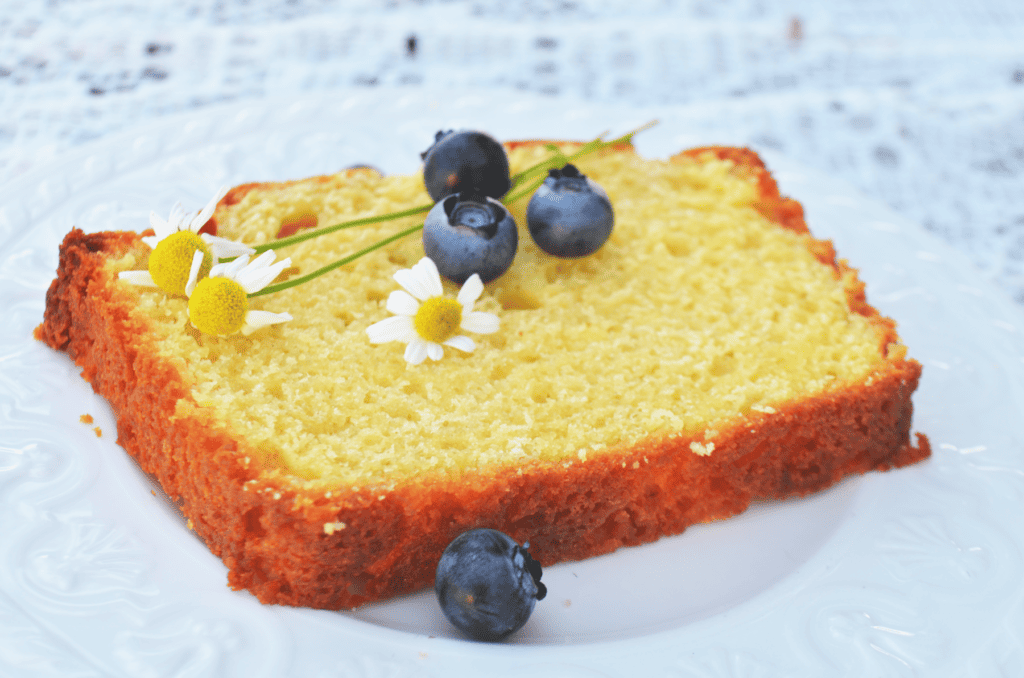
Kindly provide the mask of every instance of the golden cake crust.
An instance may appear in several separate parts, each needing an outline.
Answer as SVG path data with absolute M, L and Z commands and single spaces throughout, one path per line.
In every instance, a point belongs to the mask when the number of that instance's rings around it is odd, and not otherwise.
M 708 444 L 702 434 L 675 434 L 649 439 L 632 448 L 594 456 L 585 463 L 534 462 L 503 469 L 469 472 L 456 479 L 435 473 L 403 482 L 385 492 L 369 487 L 331 493 L 305 487 L 257 461 L 268 456 L 194 402 L 185 362 L 158 358 L 144 318 L 132 313 L 133 301 L 107 263 L 141 247 L 138 234 L 128 232 L 85 233 L 74 228 L 61 244 L 59 271 L 48 292 L 45 316 L 35 336 L 73 359 L 96 391 L 110 402 L 117 417 L 118 441 L 179 505 L 191 528 L 228 567 L 231 587 L 251 590 L 262 602 L 340 610 L 430 586 L 439 554 L 456 535 L 475 527 L 493 527 L 531 544 L 531 553 L 544 564 L 590 557 L 680 532 L 690 525 L 730 517 L 745 510 L 753 499 L 783 499 L 825 489 L 848 475 L 905 466 L 931 454 L 926 437 L 910 441 L 911 397 L 921 373 L 920 363 L 906 358 L 892 322 L 865 302 L 864 286 L 827 241 L 809 240 L 808 248 L 842 280 L 850 308 L 877 326 L 883 366 L 864 382 L 747 415 L 716 431 L 712 455 L 693 454 L 691 446 Z M 758 156 L 745 148 L 707 147 L 679 154 L 699 158 L 703 153 L 735 162 L 735 171 L 756 177 L 760 198 L 756 209 L 784 228 L 807 233 L 800 204 L 783 196 Z M 237 200 L 240 193 L 260 190 L 261 184 L 248 184 L 231 191 L 224 200 Z

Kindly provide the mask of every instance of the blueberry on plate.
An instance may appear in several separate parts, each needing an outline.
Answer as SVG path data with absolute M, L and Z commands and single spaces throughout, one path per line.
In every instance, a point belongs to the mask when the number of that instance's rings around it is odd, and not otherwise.
M 424 182 L 430 197 L 436 202 L 448 195 L 462 191 L 471 190 L 499 200 L 511 188 L 509 162 L 503 146 L 492 137 L 482 132 L 465 130 L 457 131 L 437 132 L 435 141 L 421 156 L 424 161 Z
M 487 641 L 498 641 L 519 629 L 527 622 L 537 600 L 545 598 L 546 588 L 541 582 L 542 566 L 528 554 L 528 543 L 521 546 L 506 534 L 493 529 L 481 528 L 465 532 L 452 541 L 444 551 L 438 564 L 435 582 L 435 591 L 443 613 L 455 627 L 473 639 Z
M 606 192 L 596 183 L 584 175 L 572 164 L 567 164 L 561 169 L 551 169 L 548 176 L 531 198 L 526 211 L 527 225 L 531 235 L 538 246 L 551 255 L 566 258 L 577 258 L 593 254 L 607 241 L 613 228 L 614 216 L 611 203 Z
M 518 230 L 512 215 L 499 201 L 483 195 L 471 193 L 458 193 L 445 197 L 431 209 L 425 220 L 422 237 L 425 254 L 434 261 L 440 274 L 461 285 L 474 273 L 478 273 L 484 283 L 501 276 L 512 264 L 518 245 Z

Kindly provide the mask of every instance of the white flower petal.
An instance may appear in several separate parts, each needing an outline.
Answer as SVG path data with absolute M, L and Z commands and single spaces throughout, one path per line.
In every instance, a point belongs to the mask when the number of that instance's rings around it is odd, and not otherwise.
M 192 231 L 197 233 L 206 223 L 213 214 L 219 201 L 224 197 L 228 190 L 228 186 L 221 186 L 215 195 L 199 213 L 193 218 L 188 227 Z
M 249 266 L 252 270 L 267 268 L 273 263 L 276 258 L 276 254 L 273 249 L 265 251 L 250 262 Z
M 165 226 L 168 235 L 177 231 L 180 230 L 180 226 L 185 216 L 185 213 L 181 202 L 176 202 L 172 207 Z
M 401 269 L 393 274 L 393 278 L 411 295 L 420 301 L 424 301 L 431 297 L 431 287 L 412 269 Z
M 237 273 L 245 267 L 249 261 L 249 255 L 243 255 L 234 260 L 223 263 L 219 263 L 213 266 L 210 272 L 210 277 L 225 277 L 234 280 Z
M 286 258 L 270 266 L 265 265 L 273 260 L 273 256 L 266 258 L 262 256 L 245 268 L 237 273 L 234 278 L 243 288 L 249 294 L 259 291 L 271 283 L 284 269 L 289 267 L 292 259 Z M 265 253 L 273 255 L 272 250 Z
M 401 269 L 394 274 L 394 279 L 413 296 L 421 301 L 443 295 L 443 288 L 437 268 L 433 261 L 428 258 L 424 257 L 410 269 Z
M 473 312 L 465 314 L 459 328 L 472 332 L 482 334 L 487 334 L 495 332 L 499 329 L 500 321 L 496 315 L 485 312 Z
M 418 270 L 421 277 L 429 287 L 431 297 L 443 295 L 444 291 L 439 273 L 435 263 L 428 257 L 424 257 L 412 268 Z
M 135 271 L 124 271 L 119 273 L 119 278 L 130 284 L 141 286 L 153 287 L 157 286 L 148 270 L 137 270 Z
M 259 310 L 250 310 L 246 314 L 241 332 L 246 336 L 257 330 L 270 325 L 283 323 L 294 319 L 289 313 L 276 313 Z
M 155 211 L 151 211 L 149 217 L 150 225 L 154 232 L 155 236 L 158 240 L 170 233 L 169 232 L 167 221 L 158 215 L 157 215 Z
M 474 341 L 469 337 L 462 335 L 456 335 L 444 342 L 444 346 L 449 346 L 468 353 L 473 351 L 476 346 Z
M 441 360 L 444 354 L 443 347 L 439 344 L 434 342 L 426 341 L 427 354 L 432 360 L 437 361 Z
M 255 253 L 254 249 L 241 243 L 217 236 L 204 233 L 199 236 L 207 243 L 216 259 L 220 259 L 238 257 L 244 255 L 251 255 Z
M 366 329 L 370 342 L 375 344 L 384 343 L 392 341 L 411 342 L 419 338 L 416 332 L 411 318 L 407 316 L 392 316 L 371 325 Z
M 405 350 L 404 355 L 405 360 L 410 364 L 417 365 L 423 362 L 426 358 L 428 354 L 428 350 L 429 342 L 417 336 L 416 338 L 409 342 Z
M 189 277 L 185 286 L 185 294 L 190 298 L 198 281 L 198 275 L 205 256 L 201 250 L 196 250 L 193 256 L 193 260 L 190 268 Z
M 161 240 L 184 228 L 197 233 L 213 214 L 217 205 L 228 190 L 226 186 L 220 188 L 217 193 L 201 211 L 190 217 L 185 212 L 180 201 L 174 204 L 166 221 L 152 211 L 149 216 L 150 227 L 154 230 L 154 235 L 143 237 L 142 241 L 153 250 Z M 214 250 L 215 258 L 237 256 L 244 253 L 251 253 L 250 249 L 236 243 L 236 247 L 245 248 L 240 251 L 233 249 Z M 204 239 L 214 247 L 220 247 L 220 245 L 214 245 L 206 238 L 211 238 L 228 243 L 232 242 L 225 239 L 203 234 Z
M 476 300 L 478 299 L 484 288 L 482 281 L 479 274 L 474 273 L 464 283 L 458 294 L 457 299 L 463 307 L 465 313 L 470 313 Z
M 413 296 L 402 290 L 395 290 L 389 295 L 386 306 L 386 309 L 393 314 L 407 316 L 415 316 L 419 309 L 420 303 Z

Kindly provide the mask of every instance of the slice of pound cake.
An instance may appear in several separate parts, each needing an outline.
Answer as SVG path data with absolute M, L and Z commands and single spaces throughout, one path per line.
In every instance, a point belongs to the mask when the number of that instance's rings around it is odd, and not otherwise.
M 285 183 L 255 183 L 235 187 L 196 219 L 192 228 L 259 249 L 286 237 L 358 218 L 409 211 L 410 216 L 346 228 L 277 250 L 277 261 L 237 259 L 228 272 L 252 293 L 236 309 L 243 332 L 199 330 L 197 306 L 208 257 L 197 257 L 178 294 L 132 283 L 164 269 L 149 265 L 154 240 L 132 232 L 68 233 L 37 337 L 72 357 L 117 415 L 118 441 L 179 505 L 190 527 L 229 568 L 229 584 L 266 602 L 340 610 L 429 586 L 444 546 L 469 528 L 495 528 L 524 543 L 544 566 L 606 553 L 741 513 L 754 500 L 793 498 L 827 488 L 848 475 L 900 467 L 928 457 L 927 438 L 910 439 L 912 403 L 922 366 L 909 358 L 892 322 L 868 304 L 856 271 L 808 233 L 800 204 L 783 197 L 759 158 L 749 150 L 717 147 L 688 150 L 666 161 L 641 158 L 629 144 L 614 144 L 575 158 L 565 176 L 583 175 L 604 189 L 615 215 L 605 243 L 587 256 L 556 257 L 537 247 L 526 225 L 528 195 L 509 194 L 519 244 L 509 269 L 492 280 L 447 280 L 431 291 L 422 238 L 417 234 L 373 247 L 396 233 L 418 229 L 432 203 L 421 176 L 382 176 L 366 167 Z M 580 144 L 506 143 L 511 173 L 581 150 Z M 432 328 L 453 313 L 468 334 L 429 335 L 418 310 L 430 306 Z M 363 249 L 370 252 L 320 276 L 308 275 Z M 207 237 L 217 256 L 237 256 L 223 242 Z M 189 226 L 178 212 L 156 230 Z

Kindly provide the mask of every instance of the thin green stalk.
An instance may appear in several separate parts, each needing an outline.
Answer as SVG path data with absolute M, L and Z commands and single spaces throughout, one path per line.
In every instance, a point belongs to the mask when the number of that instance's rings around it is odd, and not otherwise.
M 366 248 L 318 269 L 303 276 L 265 287 L 261 290 L 248 295 L 250 298 L 281 291 L 302 284 L 351 262 L 363 256 L 422 229 L 424 225 L 420 224 L 383 239 Z
M 633 136 L 656 125 L 657 121 L 653 120 L 615 139 L 607 141 L 601 140 L 605 133 L 584 144 L 574 152 L 566 156 L 556 146 L 553 150 L 554 155 L 512 176 L 513 185 L 509 195 L 525 181 L 530 178 L 542 174 L 546 174 L 548 170 L 559 165 L 563 167 L 566 163 L 596 151 L 612 146 L 624 143 L 631 143 Z M 504 203 L 509 204 L 523 195 L 521 191 L 512 199 L 505 198 Z
M 377 216 L 367 217 L 351 220 L 309 231 L 255 246 L 256 253 L 258 254 L 268 250 L 297 244 L 314 238 L 341 230 L 369 224 L 393 220 L 428 212 L 434 205 L 423 205 L 402 211 Z
M 521 198 L 531 194 L 537 190 L 542 185 L 546 178 L 546 175 L 536 179 L 522 191 L 516 192 L 510 191 L 502 200 L 504 204 L 509 205 L 513 203 Z

